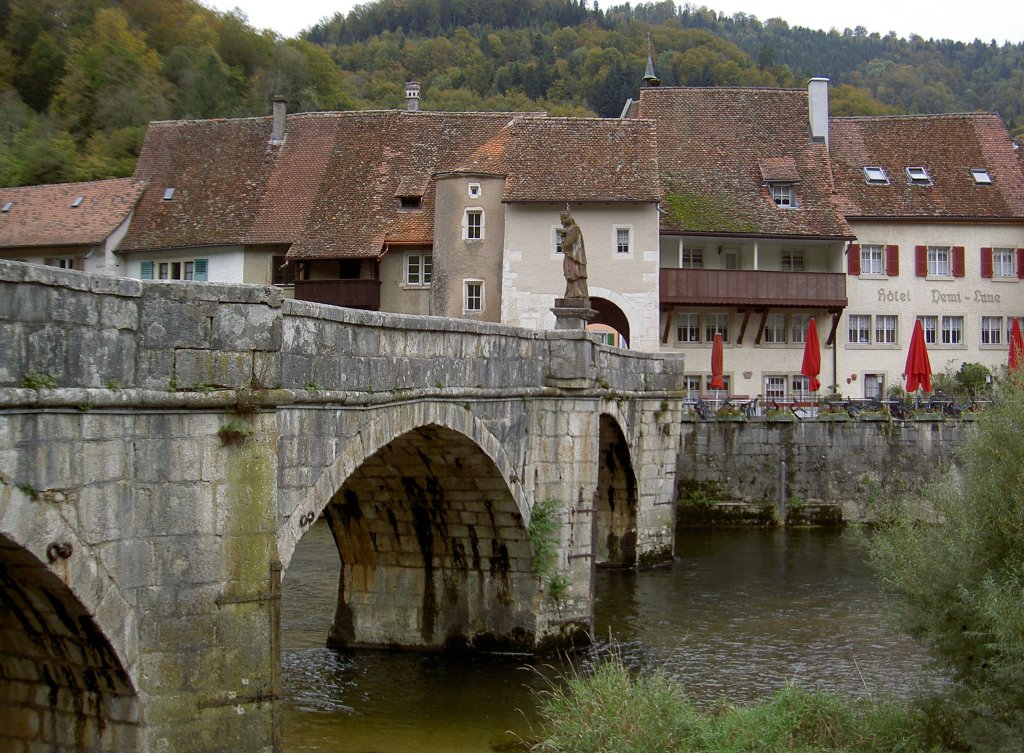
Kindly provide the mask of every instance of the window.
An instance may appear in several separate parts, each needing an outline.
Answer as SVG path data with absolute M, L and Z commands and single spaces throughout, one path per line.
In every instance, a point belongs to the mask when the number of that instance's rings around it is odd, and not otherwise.
M 463 238 L 467 240 L 479 240 L 483 239 L 484 218 L 482 209 L 467 209 L 464 216 L 463 227 Z
M 432 279 L 432 254 L 408 254 L 406 257 L 406 284 L 412 286 L 429 287 Z
M 72 208 L 78 208 L 82 204 L 84 200 L 84 196 L 80 195 L 76 196 L 71 205 Z
M 684 375 L 683 380 L 683 386 L 689 396 L 699 395 L 701 391 L 702 376 L 698 375 Z
M 140 278 L 144 279 L 208 281 L 208 259 L 196 259 L 184 261 L 170 261 L 164 262 L 144 261 L 140 263 Z
M 1015 260 L 1016 255 L 1013 249 L 1001 248 L 997 248 L 992 250 L 993 258 L 993 273 L 994 277 L 1016 277 Z
M 483 309 L 483 281 L 479 280 L 466 280 L 464 286 L 464 313 L 480 313 Z
M 700 342 L 700 315 L 697 313 L 681 313 L 676 315 L 676 342 L 696 343 Z
M 981 185 L 991 185 L 993 182 L 990 173 L 985 169 L 972 169 L 971 172 L 973 178 L 976 184 Z
M 468 186 L 468 194 L 470 198 L 476 198 L 480 197 L 481 193 L 481 185 L 478 183 L 470 183 Z
M 790 208 L 795 206 L 795 199 L 792 185 L 784 183 L 769 183 L 772 198 L 777 206 Z
M 868 315 L 849 315 L 848 338 L 849 344 L 866 344 L 870 343 L 870 329 L 871 317 Z
M 897 336 L 897 316 L 893 315 L 876 315 L 875 320 L 875 344 L 884 344 L 895 345 L 898 343 Z
M 805 399 L 810 396 L 810 381 L 807 376 L 799 375 L 794 375 L 791 379 L 791 394 L 794 399 Z
M 794 314 L 791 318 L 791 327 L 790 342 L 796 344 L 802 344 L 806 342 L 806 338 L 810 317 L 809 315 L 801 314 Z
M 59 258 L 55 258 L 49 261 L 49 266 L 53 266 L 61 269 L 70 270 L 75 269 L 75 259 L 68 257 L 63 257 Z
M 288 261 L 286 256 L 282 255 L 277 255 L 271 257 L 271 283 L 278 286 L 287 285 L 293 285 L 298 275 L 298 264 L 293 261 Z
M 553 227 L 554 249 L 554 254 L 559 255 L 564 253 L 563 245 L 565 236 L 565 230 L 560 226 Z
M 706 315 L 705 322 L 705 340 L 709 343 L 713 341 L 715 334 L 720 334 L 722 338 L 723 343 L 728 343 L 729 313 L 711 313 Z
M 763 342 L 776 344 L 781 343 L 786 343 L 786 316 L 783 314 L 771 314 L 767 317 L 763 337 Z
M 913 167 L 907 167 L 906 172 L 909 182 L 914 185 L 931 185 L 932 181 L 925 167 L 917 166 Z
M 404 196 L 399 198 L 399 209 L 402 211 L 413 211 L 421 209 L 421 197 L 417 196 Z
M 705 376 L 705 388 L 707 392 L 712 393 L 724 391 L 729 393 L 731 390 L 731 380 L 729 375 L 723 375 L 722 378 L 724 386 L 721 391 L 711 387 L 712 375 L 709 374 Z
M 1000 345 L 1002 341 L 1002 337 L 1003 317 L 981 316 L 981 343 L 984 345 Z
M 630 228 L 625 228 L 619 227 L 615 229 L 616 254 L 627 255 L 631 253 L 631 232 Z
M 864 386 L 864 394 L 865 398 L 884 398 L 885 378 L 884 374 L 877 374 L 865 373 L 863 382 Z
M 0 208 L 0 212 L 9 213 L 13 206 L 14 201 L 8 201 L 3 204 L 2 208 Z
M 935 247 L 929 246 L 927 250 L 927 272 L 928 276 L 951 276 L 950 251 L 949 247 Z
M 884 168 L 877 166 L 868 166 L 863 168 L 866 182 L 872 184 L 887 185 L 889 180 Z
M 173 187 L 169 187 L 164 190 L 162 198 L 163 201 L 169 201 L 173 199 L 176 189 Z
M 804 269 L 804 255 L 802 250 L 783 250 L 781 256 L 781 268 L 783 271 L 802 272 Z
M 926 344 L 935 344 L 937 341 L 937 316 L 919 316 L 918 319 L 922 324 L 923 333 Z
M 942 316 L 941 341 L 943 345 L 963 345 L 963 316 Z
M 862 245 L 860 255 L 861 260 L 860 275 L 882 275 L 886 274 L 882 246 L 878 245 Z
M 786 396 L 786 391 L 787 377 L 771 375 L 764 378 L 764 396 L 766 400 L 784 400 Z
M 699 269 L 703 268 L 703 248 L 684 248 L 682 252 L 681 268 L 688 269 Z
M 1018 325 L 1024 332 L 1024 318 L 1007 317 L 1006 322 L 1006 342 L 1009 343 L 1012 337 L 1012 326 L 1015 319 L 1018 323 Z

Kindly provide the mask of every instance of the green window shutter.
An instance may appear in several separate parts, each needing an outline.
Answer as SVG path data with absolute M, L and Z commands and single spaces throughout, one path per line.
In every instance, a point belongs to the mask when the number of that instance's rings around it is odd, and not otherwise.
M 143 261 L 140 265 L 140 278 L 146 280 L 150 280 L 154 279 L 154 261 Z
M 208 281 L 208 259 L 194 259 L 194 281 Z

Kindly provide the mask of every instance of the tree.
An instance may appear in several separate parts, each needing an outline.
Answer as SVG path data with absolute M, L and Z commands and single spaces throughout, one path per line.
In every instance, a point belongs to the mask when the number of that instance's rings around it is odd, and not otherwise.
M 1020 472 L 1024 451 L 1024 381 L 1016 376 L 1001 385 L 994 406 L 980 415 L 975 430 L 959 455 L 961 470 L 912 499 L 894 504 L 886 523 L 869 542 L 871 557 L 885 584 L 897 594 L 900 623 L 950 671 L 954 681 L 948 693 L 944 716 L 952 709 L 958 714 L 965 742 L 978 751 L 1017 751 L 1024 736 L 1024 478 Z

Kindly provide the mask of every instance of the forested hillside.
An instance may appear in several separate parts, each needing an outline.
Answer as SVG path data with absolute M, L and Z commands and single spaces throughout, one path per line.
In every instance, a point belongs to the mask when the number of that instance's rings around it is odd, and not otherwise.
M 309 30 L 301 39 L 284 39 L 252 29 L 241 16 L 214 12 L 190 0 L 0 0 L 0 185 L 17 185 L 130 175 L 148 122 L 155 119 L 229 117 L 269 113 L 271 96 L 285 94 L 291 111 L 402 106 L 404 80 L 422 81 L 424 109 L 546 110 L 553 114 L 618 115 L 626 98 L 636 96 L 651 41 L 657 72 L 664 85 L 802 86 L 808 75 L 831 77 L 834 114 L 996 110 L 1019 135 L 1024 129 L 1024 46 L 906 40 L 856 29 L 826 34 L 742 15 L 726 17 L 707 9 L 664 2 L 599 10 L 580 0 L 379 0 Z

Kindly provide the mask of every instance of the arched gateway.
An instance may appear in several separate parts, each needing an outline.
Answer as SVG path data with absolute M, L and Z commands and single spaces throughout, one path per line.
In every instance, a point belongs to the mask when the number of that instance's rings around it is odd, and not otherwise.
M 606 349 L 582 332 L 538 332 L 467 322 L 373 314 L 283 300 L 273 287 L 144 283 L 0 262 L 0 288 L 11 358 L 0 365 L 0 692 L 0 714 L 16 721 L 0 732 L 0 747 L 55 745 L 61 750 L 222 751 L 280 750 L 280 591 L 295 544 L 321 514 L 330 524 L 339 552 L 339 599 L 331 642 L 422 647 L 539 649 L 578 639 L 592 624 L 592 573 L 597 560 L 623 564 L 672 556 L 672 479 L 679 440 L 679 359 Z M 546 543 L 531 535 L 530 519 L 541 502 L 555 525 Z M 550 546 L 551 557 L 536 558 L 540 542 Z M 38 389 L 20 386 L 34 373 Z

